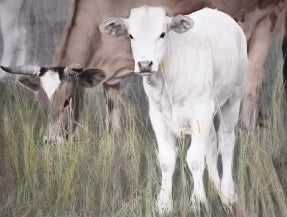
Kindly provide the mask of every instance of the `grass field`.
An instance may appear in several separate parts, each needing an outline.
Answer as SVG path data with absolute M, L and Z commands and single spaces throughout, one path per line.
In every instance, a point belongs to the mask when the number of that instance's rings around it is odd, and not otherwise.
M 102 92 L 98 89 L 95 94 L 88 94 L 85 98 L 85 104 L 79 125 L 73 139 L 64 143 L 53 145 L 47 145 L 42 142 L 45 130 L 45 117 L 31 93 L 20 87 L 8 82 L 1 84 L 0 97 L 0 140 L 0 196 L 0 216 L 39 217 L 81 217 L 85 216 L 106 217 L 126 217 L 157 216 L 156 205 L 156 197 L 159 191 L 160 175 L 157 165 L 156 150 L 156 142 L 146 112 L 140 112 L 143 103 L 134 103 L 142 100 L 135 97 L 127 97 L 124 93 L 120 103 L 123 116 L 123 132 L 121 138 L 116 141 L 109 134 L 106 129 L 104 100 Z M 251 133 L 238 131 L 238 142 L 234 164 L 235 170 L 234 177 L 237 183 L 238 203 L 232 208 L 223 207 L 206 174 L 205 179 L 209 201 L 209 211 L 201 216 L 211 216 L 220 217 L 227 216 L 250 217 L 287 217 L 287 138 L 284 123 L 286 119 L 286 104 L 282 86 L 282 80 L 279 78 L 272 96 L 270 115 L 264 122 L 263 127 L 258 127 Z M 178 216 L 183 217 L 194 216 L 189 199 L 192 188 L 192 180 L 184 159 L 186 152 L 186 139 L 182 138 L 178 142 L 180 149 L 174 180 L 173 194 L 174 202 L 174 210 L 170 217 Z

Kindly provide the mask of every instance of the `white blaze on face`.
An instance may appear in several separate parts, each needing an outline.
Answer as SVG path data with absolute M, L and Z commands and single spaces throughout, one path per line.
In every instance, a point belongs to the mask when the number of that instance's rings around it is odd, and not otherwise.
M 152 66 L 151 71 L 158 71 L 159 67 L 159 63 L 161 62 L 163 57 L 166 50 L 166 40 L 165 35 L 167 31 L 167 18 L 165 14 L 165 10 L 163 8 L 153 7 L 143 7 L 132 9 L 130 16 L 127 21 L 128 30 L 131 38 L 131 43 L 132 51 L 135 62 L 135 72 L 140 72 L 138 63 L 142 61 L 152 61 Z
M 60 85 L 61 83 L 61 81 L 59 77 L 59 74 L 55 72 L 51 71 L 47 71 L 44 75 L 40 77 L 41 82 L 42 86 L 48 97 L 51 102 L 51 100 L 54 94 Z

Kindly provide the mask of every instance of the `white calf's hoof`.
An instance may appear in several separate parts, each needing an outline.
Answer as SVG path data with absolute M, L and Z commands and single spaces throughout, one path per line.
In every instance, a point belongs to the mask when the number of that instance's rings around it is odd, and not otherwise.
M 225 182 L 222 181 L 221 186 L 221 197 L 222 203 L 228 206 L 230 206 L 234 204 L 237 200 L 237 194 L 236 196 L 235 186 L 233 181 L 229 181 Z
M 200 197 L 194 193 L 193 193 L 191 197 L 191 207 L 195 215 L 196 216 L 200 216 L 200 214 L 203 210 L 207 213 L 209 213 L 208 205 L 207 200 L 205 194 L 203 195 L 205 196 L 200 196 Z
M 158 197 L 157 204 L 158 210 L 160 215 L 163 215 L 168 214 L 172 211 L 173 205 L 172 196 L 162 191 L 161 191 Z
M 195 202 L 197 201 L 198 202 L 205 204 L 207 201 L 205 192 L 203 184 L 201 185 L 199 186 L 201 187 L 195 188 L 194 187 L 194 192 L 192 193 L 191 200 Z
M 200 205 L 201 203 L 197 196 L 196 197 L 195 193 L 192 193 L 191 200 L 191 205 L 192 209 L 195 214 L 200 213 Z

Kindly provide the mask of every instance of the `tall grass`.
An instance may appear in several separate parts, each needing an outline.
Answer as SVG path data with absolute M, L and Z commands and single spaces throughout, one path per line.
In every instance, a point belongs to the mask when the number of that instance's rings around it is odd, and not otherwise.
M 3 138 L 1 150 L 4 150 L 14 178 L 12 183 L 14 191 L 13 201 L 3 200 L 0 210 L 0 216 L 39 217 L 79 217 L 85 216 L 108 217 L 157 216 L 155 203 L 160 184 L 160 173 L 158 169 L 156 153 L 156 142 L 146 114 L 141 112 L 143 103 L 139 105 L 128 100 L 126 94 L 120 101 L 121 109 L 123 116 L 123 131 L 120 139 L 115 139 L 106 131 L 105 112 L 103 93 L 97 89 L 96 94 L 87 94 L 81 120 L 73 138 L 66 142 L 54 145 L 46 145 L 43 141 L 45 130 L 45 116 L 40 110 L 31 93 L 17 85 L 1 85 L 1 108 L 0 112 L 1 124 L 1 133 Z M 250 134 L 239 130 L 235 167 L 235 178 L 237 182 L 238 202 L 231 210 L 223 207 L 216 192 L 205 175 L 206 184 L 209 200 L 209 211 L 211 216 L 274 217 L 287 216 L 286 188 L 287 178 L 287 148 L 284 121 L 285 102 L 282 87 L 282 79 L 278 79 L 276 89 L 273 94 L 272 103 L 271 117 L 266 120 L 263 127 L 258 127 Z M 186 141 L 183 137 L 178 142 L 180 149 L 174 180 L 173 196 L 174 200 L 174 212 L 169 216 L 193 216 L 189 199 L 192 189 L 192 181 L 184 159 L 187 147 Z M 133 102 L 143 101 L 137 97 L 133 97 Z

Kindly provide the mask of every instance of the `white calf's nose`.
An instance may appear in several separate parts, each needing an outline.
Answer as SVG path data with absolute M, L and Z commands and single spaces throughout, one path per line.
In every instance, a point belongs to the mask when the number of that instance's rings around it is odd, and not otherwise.
M 152 61 L 139 61 L 138 64 L 140 73 L 145 72 L 151 72 L 152 67 L 153 63 Z

